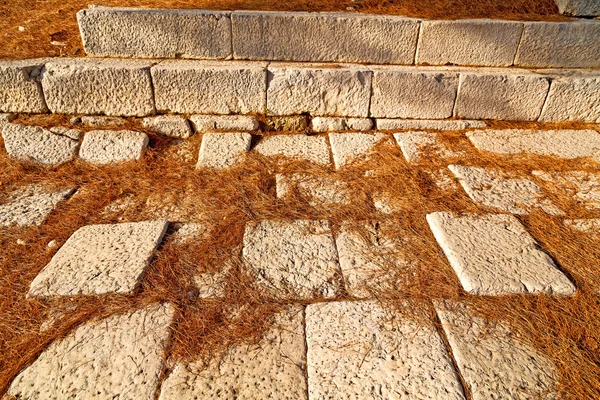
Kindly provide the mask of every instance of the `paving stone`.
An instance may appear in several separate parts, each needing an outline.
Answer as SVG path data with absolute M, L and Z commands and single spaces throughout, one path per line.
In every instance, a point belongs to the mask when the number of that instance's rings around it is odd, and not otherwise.
M 318 116 L 367 117 L 369 113 L 369 104 L 371 88 L 371 72 L 366 69 L 355 66 L 326 67 L 313 64 L 301 65 L 275 63 L 269 66 L 269 80 L 267 92 L 267 109 L 269 114 L 280 115 L 289 115 L 307 113 Z
M 202 223 L 183 223 L 174 235 L 173 242 L 177 244 L 185 244 L 190 242 L 194 240 L 200 240 L 204 238 L 210 231 L 210 227 L 206 224 Z
M 442 341 L 433 325 L 394 318 L 392 313 L 385 310 L 375 301 L 356 302 L 335 302 L 308 305 L 306 309 L 306 333 L 308 349 L 307 359 L 308 363 L 309 397 L 317 399 L 333 398 L 372 399 L 413 398 L 418 399 L 465 399 L 456 371 Z M 424 321 L 429 319 L 423 314 Z
M 600 16 L 600 3 L 595 0 L 554 0 L 557 5 L 561 14 L 575 16 Z
M 311 122 L 311 129 L 315 132 L 344 131 L 344 130 L 357 131 L 370 131 L 373 127 L 373 121 L 368 118 L 353 118 L 331 117 L 314 117 Z
M 89 55 L 97 57 L 167 58 L 216 58 L 223 59 L 231 56 L 231 23 L 230 14 L 226 12 L 203 10 L 190 10 L 94 7 L 77 12 L 77 18 L 85 51 Z
M 176 61 L 163 61 L 151 69 L 157 110 L 162 113 L 235 114 L 264 113 L 266 106 L 266 88 L 267 72 L 265 63 L 247 62 Z
M 76 59 L 54 59 L 46 64 L 45 70 L 42 76 L 42 85 L 47 105 L 51 112 L 62 114 L 103 114 L 111 116 L 145 116 L 155 113 L 153 90 L 150 75 L 151 61 L 130 60 L 93 59 L 80 58 Z
M 92 115 L 90 116 L 82 116 L 80 119 L 82 124 L 89 125 L 95 127 L 100 127 L 117 126 L 122 125 L 127 121 L 123 118 L 119 117 L 115 117 L 99 116 Z
M 489 66 L 512 66 L 520 40 L 523 29 L 523 22 L 482 19 L 478 20 L 472 19 L 464 20 L 456 20 L 422 21 L 416 56 L 416 64 L 443 65 L 453 64 L 458 65 Z
M 585 233 L 600 233 L 600 219 L 576 219 L 574 220 L 565 220 L 564 223 L 569 228 Z
M 47 113 L 48 109 L 39 79 L 46 60 L 42 59 L 33 59 L 29 60 L 20 60 L 0 61 L 0 112 Z
M 251 144 L 252 136 L 247 133 L 228 132 L 226 133 L 207 133 L 203 135 L 197 166 L 197 168 L 205 167 L 212 168 L 227 168 L 234 165 L 242 160 L 244 155 L 249 151 Z
M 578 203 L 591 210 L 600 209 L 600 174 L 596 174 L 584 171 L 550 172 L 536 171 L 532 171 L 532 175 L 537 177 L 554 185 L 559 189 L 569 194 Z
M 359 157 L 364 157 L 379 143 L 386 139 L 386 135 L 382 133 L 377 132 L 372 134 L 368 133 L 330 133 L 329 137 L 331 144 L 334 162 L 337 169 L 345 166 Z
M 276 135 L 263 137 L 256 146 L 254 150 L 265 156 L 269 156 L 282 155 L 287 157 L 300 159 L 323 165 L 330 165 L 330 160 L 329 147 L 325 136 L 311 136 L 300 134 L 291 134 L 289 135 Z
M 170 137 L 185 139 L 190 137 L 192 133 L 190 125 L 188 120 L 181 116 L 171 115 L 167 116 L 163 115 L 163 116 L 150 117 L 146 118 L 141 122 L 143 126 L 159 134 Z
M 307 400 L 307 384 L 305 376 L 306 366 L 306 349 L 304 331 L 304 321 L 302 307 L 292 306 L 287 310 L 274 316 L 274 324 L 256 344 L 240 344 L 231 348 L 221 357 L 217 357 L 206 367 L 201 360 L 187 364 L 176 364 L 172 372 L 162 384 L 159 400 L 200 399 L 226 399 L 235 398 L 240 400 L 261 399 L 300 399 Z
M 4 113 L 0 114 L 0 128 L 1 128 L 8 123 L 9 123 L 15 119 L 17 118 L 16 114 L 12 113 Z
M 22 227 L 35 225 L 39 226 L 44 222 L 47 217 L 56 207 L 60 202 L 68 198 L 75 190 L 74 187 L 50 192 L 34 185 L 21 188 L 10 194 L 4 204 L 0 205 L 0 225 L 5 226 L 10 226 L 14 225 Z
M 291 116 L 266 116 L 265 124 L 270 130 L 279 131 L 298 131 L 303 132 L 307 131 L 309 127 L 309 123 L 307 115 L 293 115 Z
M 547 96 L 550 84 L 549 78 L 544 76 L 522 70 L 511 70 L 507 73 L 502 71 L 490 72 L 462 72 L 460 76 L 460 89 L 458 93 L 454 110 L 454 114 L 457 118 L 535 121 L 539 117 Z
M 329 223 L 325 221 L 315 221 L 301 220 L 293 222 L 263 221 L 247 225 L 243 241 L 243 255 L 246 267 L 249 273 L 253 275 L 258 285 L 268 291 L 277 298 L 286 299 L 300 299 L 331 298 L 336 296 L 340 289 L 339 262 L 334 240 Z
M 600 133 L 593 130 L 530 130 L 509 129 L 505 130 L 486 130 L 467 132 L 466 134 L 475 147 L 481 150 L 505 154 L 511 154 L 530 153 L 547 156 L 553 156 L 568 159 L 574 159 L 584 157 L 590 157 L 594 160 L 600 162 Z
M 473 400 L 502 399 L 558 399 L 555 384 L 557 380 L 554 364 L 523 339 L 512 333 L 508 327 L 501 323 L 494 324 L 488 323 L 482 318 L 476 316 L 468 308 L 461 305 L 453 305 L 447 306 L 438 301 L 436 309 L 461 374 L 470 390 Z
M 8 389 L 8 395 L 24 399 L 56 400 L 70 398 L 93 399 L 131 399 L 150 400 L 155 398 L 155 394 L 162 372 L 170 325 L 174 313 L 173 306 L 155 304 L 139 310 L 109 317 L 102 320 L 86 323 L 64 338 L 54 342 L 29 366 L 20 372 Z
M 475 202 L 507 212 L 515 214 L 527 214 L 538 207 L 550 215 L 564 215 L 545 195 L 541 188 L 531 180 L 517 177 L 511 174 L 504 174 L 499 171 L 486 169 L 481 167 L 470 167 L 458 165 L 450 165 L 449 168 L 459 180 L 466 193 Z
M 550 90 L 539 120 L 546 122 L 579 121 L 593 123 L 600 123 L 600 74 L 595 72 L 590 74 L 577 74 L 555 78 L 551 83 Z
M 565 295 L 574 293 L 575 287 L 557 267 L 549 256 L 541 250 L 536 242 L 514 216 L 502 214 L 489 214 L 481 215 L 469 214 L 458 216 L 449 213 L 440 212 L 427 215 L 427 220 L 434 235 L 454 269 L 463 287 L 467 292 L 477 295 L 496 295 L 526 293 L 551 293 Z
M 12 157 L 25 161 L 30 161 L 51 166 L 58 165 L 70 161 L 74 158 L 79 146 L 79 142 L 68 137 L 56 134 L 42 127 L 30 126 L 8 123 L 2 129 L 2 135 L 7 153 Z
M 405 159 L 409 162 L 413 163 L 418 162 L 424 157 L 428 155 L 435 155 L 436 157 L 443 158 L 456 157 L 461 155 L 461 153 L 449 151 L 440 141 L 435 133 L 415 131 L 411 131 L 407 132 L 394 134 L 394 138 L 400 147 Z
M 406 118 L 429 119 L 441 119 L 451 117 L 456 98 L 459 80 L 459 73 L 450 71 L 423 67 L 373 67 L 373 86 L 370 111 L 370 116 L 378 118 Z
M 104 130 L 94 130 L 86 133 L 82 142 L 79 154 L 80 158 L 85 161 L 96 164 L 109 164 L 124 161 L 139 160 L 148 144 L 149 138 L 145 133 L 127 130 L 116 131 Z
M 83 132 L 81 131 L 76 129 L 72 129 L 60 126 L 55 126 L 57 127 L 53 127 L 49 128 L 50 132 L 54 133 L 55 134 L 67 137 L 71 139 L 79 141 L 83 136 Z
M 483 121 L 467 120 L 422 120 L 400 119 L 376 119 L 376 125 L 378 130 L 405 130 L 409 129 L 414 130 L 462 130 L 474 128 L 484 128 L 488 125 Z
M 315 176 L 301 174 L 291 174 L 287 175 L 281 174 L 276 174 L 276 192 L 278 198 L 284 199 L 296 191 L 302 196 L 307 198 L 308 204 L 312 207 L 338 205 L 349 205 L 351 202 L 352 194 L 345 183 L 337 179 L 333 176 L 329 177 Z
M 526 67 L 553 68 L 596 68 L 600 66 L 600 21 L 576 20 L 567 22 L 525 22 L 522 39 L 515 60 L 515 65 Z
M 228 115 L 224 116 L 214 115 L 194 115 L 190 117 L 190 121 L 196 132 L 200 132 L 216 130 L 241 131 L 253 131 L 259 129 L 259 123 L 256 117 L 252 116 L 238 115 Z
M 30 285 L 29 295 L 34 297 L 59 296 L 69 296 L 81 294 L 130 293 L 136 288 L 138 282 L 166 231 L 168 223 L 164 221 L 143 221 L 145 222 L 85 226 L 77 230 L 57 252 L 52 259 L 36 277 Z

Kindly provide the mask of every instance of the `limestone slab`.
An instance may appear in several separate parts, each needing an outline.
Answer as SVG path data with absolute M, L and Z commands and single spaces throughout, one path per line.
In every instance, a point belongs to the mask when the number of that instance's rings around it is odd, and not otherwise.
M 249 133 L 230 132 L 225 133 L 207 133 L 203 135 L 197 166 L 197 168 L 203 167 L 216 168 L 227 168 L 241 161 L 245 153 L 249 151 L 251 144 L 252 137 Z
M 565 220 L 564 222 L 565 226 L 577 231 L 585 233 L 600 233 L 600 219 L 598 218 L 596 219 L 585 219 Z
M 70 398 L 92 398 L 101 400 L 120 399 L 130 399 L 151 400 L 155 398 L 155 394 L 162 372 L 169 333 L 169 326 L 173 318 L 174 310 L 172 306 L 165 304 L 155 304 L 145 308 L 97 321 L 86 323 L 64 338 L 54 342 L 29 366 L 19 373 L 8 389 L 8 395 L 24 399 L 54 400 Z
M 557 78 L 552 80 L 548 97 L 544 106 L 539 120 L 546 122 L 579 121 L 593 123 L 600 123 L 600 74 L 586 75 L 577 75 Z
M 47 63 L 41 81 L 47 105 L 51 112 L 65 114 L 103 114 L 111 116 L 145 116 L 155 113 L 154 98 L 150 74 L 150 67 L 152 63 L 148 61 L 129 60 L 91 59 L 56 59 Z
M 145 133 L 127 130 L 116 131 L 104 130 L 94 130 L 86 133 L 82 142 L 79 154 L 80 158 L 85 161 L 96 164 L 110 164 L 124 161 L 139 160 L 148 144 L 149 138 Z
M 233 32 L 233 45 L 235 58 L 258 60 L 300 61 L 321 62 L 344 62 L 394 64 L 413 64 L 420 20 L 396 16 L 349 13 L 266 12 L 262 11 L 236 11 L 232 14 Z
M 373 86 L 370 113 L 371 117 L 382 118 L 405 118 L 428 119 L 441 119 L 451 117 L 457 93 L 460 75 L 456 72 L 437 70 L 427 70 L 406 67 L 404 68 L 373 68 Z
M 159 134 L 170 137 L 185 139 L 189 137 L 192 133 L 189 122 L 185 117 L 174 115 L 162 115 L 164 116 L 148 117 L 141 122 L 143 126 Z
M 92 115 L 87 115 L 80 118 L 82 124 L 91 126 L 95 127 L 99 127 L 116 126 L 122 125 L 127 121 L 123 118 L 119 117 L 112 117 Z
M 458 130 L 463 130 L 475 128 L 484 128 L 488 125 L 483 121 L 469 120 L 424 120 L 416 119 L 384 119 L 378 118 L 376 121 L 377 130 Z
M 357 131 L 370 131 L 373 127 L 373 121 L 368 118 L 353 118 L 331 117 L 314 117 L 311 122 L 311 129 L 315 132 L 344 131 L 344 130 Z
M 355 302 L 334 302 L 308 305 L 306 311 L 306 332 L 308 348 L 308 390 L 310 398 L 321 399 L 329 398 L 376 399 L 406 398 L 417 399 L 465 399 L 456 371 L 442 341 L 432 324 L 421 324 L 393 317 L 393 313 L 387 311 L 374 301 Z
M 449 151 L 444 144 L 442 144 L 439 140 L 436 133 L 417 131 L 408 131 L 410 132 L 397 133 L 393 135 L 400 148 L 406 160 L 411 163 L 419 162 L 424 157 L 430 156 L 432 155 L 441 158 L 446 158 L 454 156 L 459 156 L 461 153 Z
M 79 146 L 79 142 L 67 136 L 57 134 L 47 129 L 40 127 L 8 123 L 2 129 L 2 135 L 7 153 L 12 157 L 25 161 L 32 161 L 41 164 L 50 166 L 57 165 L 70 161 L 74 158 Z
M 539 171 L 532 171 L 532 175 L 536 176 L 545 181 L 553 185 L 561 191 L 568 194 L 578 203 L 582 205 L 586 208 L 592 210 L 600 209 L 600 174 L 584 171 L 547 172 Z
M 512 66 L 523 29 L 523 22 L 483 19 L 467 19 L 463 20 L 422 21 L 421 26 L 415 64 L 444 65 L 451 64 L 458 65 L 487 66 Z
M 339 262 L 334 240 L 329 223 L 324 221 L 314 221 L 302 220 L 291 222 L 285 222 L 265 220 L 257 223 L 252 223 L 246 226 L 243 242 L 243 256 L 247 270 L 255 279 L 257 284 L 277 298 L 286 299 L 300 299 L 333 298 L 340 290 Z
M 200 132 L 216 130 L 239 131 L 253 131 L 259 129 L 259 123 L 256 117 L 252 116 L 240 115 L 191 115 L 190 121 L 196 132 Z
M 491 72 L 462 72 L 460 76 L 460 88 L 458 92 L 454 112 L 454 117 L 470 119 L 484 119 L 534 121 L 539 117 L 549 89 L 550 81 L 548 77 L 519 70 L 506 72 L 501 71 Z
M 539 246 L 514 216 L 502 214 L 486 214 L 482 215 L 468 214 L 459 216 L 444 212 L 427 214 L 427 220 L 434 235 L 456 273 L 463 287 L 467 292 L 477 295 L 496 295 L 526 293 L 550 293 L 567 295 L 575 293 L 575 287 L 569 280 L 556 266 L 553 261 Z
M 345 166 L 360 157 L 366 157 L 371 150 L 379 143 L 388 138 L 385 134 L 377 132 L 372 134 L 368 133 L 330 133 L 329 137 L 331 144 L 334 162 L 337 169 L 341 168 Z
M 46 60 L 38 59 L 30 60 L 0 61 L 0 111 L 7 112 L 44 113 L 48 111 L 40 82 L 40 76 Z
M 582 16 L 587 17 L 600 16 L 600 3 L 596 0 L 554 0 L 557 5 L 561 14 L 575 16 Z
M 37 186 L 28 186 L 19 189 L 9 195 L 6 202 L 0 206 L 0 225 L 5 226 L 10 226 L 14 225 L 22 227 L 35 225 L 40 226 L 50 213 L 56 208 L 59 203 L 67 198 L 73 193 L 75 189 L 71 188 L 54 191 L 47 191 Z
M 29 295 L 37 297 L 58 296 L 69 296 L 81 294 L 128 293 L 133 291 L 166 231 L 168 223 L 164 221 L 145 221 L 143 222 L 86 226 L 77 230 L 58 251 L 30 285 Z
M 556 399 L 558 395 L 556 388 L 557 377 L 553 363 L 522 338 L 513 333 L 506 325 L 487 323 L 483 318 L 475 316 L 467 307 L 450 303 L 449 307 L 441 303 L 436 303 L 436 309 L 449 342 L 457 365 L 471 393 L 473 400 L 518 398 Z
M 278 198 L 283 199 L 290 197 L 293 193 L 297 193 L 304 198 L 306 198 L 309 205 L 313 207 L 321 206 L 340 205 L 347 205 L 351 203 L 352 194 L 346 184 L 332 176 L 323 177 L 321 176 L 313 176 L 301 173 L 299 174 L 276 174 L 276 193 Z
M 288 135 L 278 135 L 268 136 L 261 139 L 254 149 L 257 152 L 265 156 L 271 156 L 282 155 L 286 157 L 299 159 L 308 161 L 322 165 L 330 165 L 330 160 L 329 147 L 325 136 L 311 136 L 300 134 L 290 134 Z
M 267 109 L 269 114 L 280 115 L 290 115 L 306 113 L 316 116 L 368 117 L 372 74 L 366 68 L 352 67 L 322 67 L 314 65 L 272 64 L 269 68 L 269 80 L 267 92 Z
M 231 56 L 231 23 L 230 14 L 226 12 L 207 10 L 124 8 L 95 7 L 77 12 L 77 18 L 85 51 L 88 55 L 96 57 L 168 58 L 178 58 L 223 59 Z
M 216 399 L 235 398 L 240 400 L 263 399 L 290 399 L 307 400 L 307 384 L 305 376 L 306 366 L 306 352 L 303 311 L 301 307 L 291 306 L 286 310 L 274 316 L 273 327 L 269 329 L 256 344 L 240 344 L 231 348 L 221 357 L 217 357 L 207 366 L 201 361 L 184 364 L 176 364 L 172 372 L 162 384 L 159 400 L 200 399 Z

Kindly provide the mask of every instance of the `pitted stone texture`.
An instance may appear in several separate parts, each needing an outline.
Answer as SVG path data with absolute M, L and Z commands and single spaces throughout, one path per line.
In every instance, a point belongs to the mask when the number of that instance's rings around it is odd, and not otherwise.
M 184 139 L 189 138 L 192 132 L 188 120 L 183 117 L 174 115 L 172 116 L 160 116 L 145 118 L 142 123 L 144 127 L 149 129 L 157 133 L 165 136 Z
M 373 129 L 373 121 L 368 118 L 353 118 L 331 117 L 314 117 L 311 122 L 311 129 L 315 132 L 344 131 L 344 130 L 357 131 L 367 131 Z
M 564 223 L 566 226 L 574 230 L 585 233 L 595 233 L 600 234 L 600 219 L 577 219 L 575 220 L 565 220 Z
M 95 116 L 83 116 L 80 118 L 82 124 L 91 126 L 95 127 L 99 127 L 116 126 L 122 125 L 127 121 L 123 118 L 119 117 Z
M 531 180 L 514 176 L 510 174 L 504 174 L 499 171 L 489 170 L 479 167 L 470 167 L 450 164 L 449 168 L 459 180 L 466 193 L 475 202 L 507 212 L 515 214 L 527 214 L 538 207 L 550 215 L 559 215 L 563 214 L 544 194 L 540 187 Z
M 225 274 L 218 272 L 216 273 L 202 273 L 194 276 L 194 283 L 198 291 L 198 298 L 205 299 L 211 299 L 223 297 L 226 289 Z
M 411 163 L 419 162 L 423 158 L 429 155 L 433 155 L 439 158 L 446 158 L 459 156 L 461 153 L 449 151 L 437 138 L 437 134 L 429 132 L 411 131 L 409 132 L 394 134 L 394 138 L 400 147 L 403 154 L 406 160 Z
M 104 114 L 112 116 L 145 116 L 155 113 L 153 90 L 150 75 L 150 67 L 152 63 L 148 61 L 128 60 L 90 59 L 81 58 L 77 59 L 56 59 L 47 63 L 42 78 L 42 84 L 46 101 L 50 110 L 54 113 L 69 114 Z
M 220 357 L 216 357 L 207 367 L 200 361 L 183 364 L 177 364 L 161 386 L 160 400 L 199 399 L 237 399 L 242 400 L 265 399 L 292 399 L 307 400 L 307 384 L 305 376 L 306 364 L 306 349 L 304 333 L 304 321 L 302 307 L 292 306 L 287 310 L 274 316 L 274 327 L 265 333 L 257 344 L 241 344 L 233 347 Z
M 600 66 L 600 21 L 575 20 L 568 22 L 525 22 L 522 39 L 515 60 L 515 65 L 526 67 L 551 68 L 596 68 Z
M 14 380 L 8 390 L 8 394 L 23 399 L 56 400 L 70 398 L 109 400 L 114 398 L 133 400 L 151 400 L 155 398 L 155 394 L 163 368 L 163 361 L 169 333 L 169 326 L 173 318 L 174 310 L 170 305 L 149 305 L 143 309 L 84 324 L 65 338 L 57 340 L 48 347 L 33 364 L 24 369 Z
M 583 171 L 549 172 L 536 171 L 532 171 L 532 174 L 549 183 L 573 197 L 575 201 L 588 209 L 593 210 L 600 209 L 600 173 L 594 173 Z
M 555 383 L 557 379 L 553 363 L 535 350 L 531 345 L 511 332 L 508 326 L 499 323 L 494 325 L 475 315 L 466 307 L 460 304 L 444 304 L 440 302 L 435 306 L 458 367 L 464 380 L 469 387 L 473 400 L 504 399 L 540 399 L 549 400 L 557 398 Z
M 241 62 L 178 61 L 177 61 L 163 61 L 151 69 L 156 103 L 156 108 L 159 112 L 213 114 L 235 114 L 264 113 L 266 105 L 265 95 L 267 78 L 266 63 Z
M 592 74 L 584 74 L 561 77 L 552 80 L 548 96 L 539 120 L 546 122 L 579 121 L 600 124 L 600 74 L 596 73 Z
M 467 120 L 429 120 L 393 119 L 376 119 L 376 125 L 378 130 L 447 130 L 463 130 L 475 128 L 484 128 L 488 125 L 483 121 Z
M 78 11 L 77 18 L 85 51 L 89 55 L 97 57 L 167 58 L 210 58 L 223 59 L 231 56 L 231 20 L 228 12 L 197 10 L 114 8 L 96 7 Z
M 252 136 L 247 133 L 226 132 L 228 133 L 207 133 L 203 135 L 197 166 L 197 168 L 203 167 L 214 168 L 227 168 L 234 165 L 242 160 L 244 155 L 249 151 L 251 144 Z
M 291 134 L 289 135 L 278 135 L 268 136 L 261 139 L 254 149 L 260 154 L 267 156 L 283 155 L 284 156 L 308 161 L 322 165 L 330 165 L 330 160 L 329 147 L 325 136 L 309 136 L 301 134 Z
M 16 118 L 16 114 L 12 113 L 2 113 L 4 114 L 0 114 L 0 128 L 1 128 L 8 123 L 9 123 L 15 119 Z
M 600 162 L 600 133 L 593 130 L 549 130 L 545 131 L 510 129 L 506 130 L 485 130 L 469 132 L 466 134 L 475 147 L 481 150 L 505 154 L 530 153 L 547 156 L 553 156 L 568 159 L 573 159 L 585 157 L 590 157 L 596 161 Z
M 373 91 L 370 110 L 370 116 L 378 118 L 406 118 L 429 119 L 441 119 L 451 117 L 457 93 L 459 78 L 459 73 L 444 70 L 426 69 L 422 67 L 406 67 L 402 68 L 394 67 L 373 68 Z
M 596 0 L 554 0 L 557 5 L 561 14 L 575 16 L 586 16 L 591 17 L 596 16 L 600 16 L 600 3 Z
M 68 137 L 54 133 L 42 127 L 30 126 L 15 124 L 6 124 L 2 129 L 2 135 L 7 153 L 12 157 L 25 161 L 31 161 L 49 166 L 58 165 L 70 161 L 74 158 L 79 146 L 79 142 Z
M 58 251 L 50 261 L 30 284 L 29 296 L 69 296 L 81 294 L 132 293 L 161 240 L 167 228 L 168 223 L 164 221 L 146 221 L 144 222 L 86 226 L 77 230 Z
M 324 221 L 315 221 L 301 220 L 293 222 L 263 221 L 247 225 L 244 236 L 243 255 L 246 267 L 256 280 L 257 284 L 279 299 L 299 299 L 332 298 L 340 291 L 339 262 L 334 240 L 329 223 Z
M 72 129 L 60 126 L 55 127 L 48 128 L 52 133 L 70 138 L 74 140 L 80 140 L 83 136 L 83 132 L 80 131 L 75 129 Z
M 496 295 L 526 293 L 552 293 L 566 295 L 574 293 L 575 287 L 557 267 L 549 256 L 541 250 L 539 246 L 515 217 L 511 215 L 495 214 L 476 215 L 470 214 L 460 216 L 439 212 L 427 215 L 427 220 L 434 235 L 456 273 L 464 289 L 470 293 L 477 295 Z
M 276 188 L 277 198 L 284 199 L 293 194 L 296 190 L 300 196 L 307 198 L 308 204 L 312 207 L 338 205 L 349 205 L 351 202 L 352 194 L 345 183 L 333 177 L 312 176 L 307 174 L 290 174 L 292 175 L 276 174 Z
M 100 130 L 94 130 L 86 133 L 82 142 L 79 154 L 80 158 L 88 162 L 96 164 L 110 164 L 124 161 L 139 160 L 144 150 L 148 146 L 149 139 L 147 135 L 140 132 L 125 130 L 120 131 Z
M 7 112 L 42 113 L 48 112 L 45 99 L 39 79 L 40 75 L 46 61 L 41 59 L 34 60 L 0 61 L 0 111 Z
M 415 64 L 444 65 L 452 64 L 457 65 L 488 66 L 512 66 L 520 40 L 523 29 L 523 23 L 514 21 L 491 20 L 487 19 L 477 20 L 458 20 L 422 21 L 421 26 Z
M 28 186 L 19 189 L 9 195 L 7 200 L 4 204 L 0 205 L 0 225 L 5 226 L 16 225 L 22 227 L 35 225 L 40 226 L 47 217 L 56 207 L 59 203 L 67 198 L 73 193 L 75 189 L 71 188 L 53 192 L 49 192 L 37 186 Z
M 309 397 L 317 399 L 334 398 L 371 399 L 465 399 L 459 379 L 441 338 L 432 325 L 394 319 L 393 313 L 387 311 L 374 301 L 310 304 L 306 310 L 306 332 L 308 348 L 308 363 Z
M 265 123 L 268 128 L 275 131 L 299 131 L 303 132 L 307 131 L 309 127 L 309 123 L 307 115 L 293 115 L 291 116 L 267 116 Z
M 534 121 L 539 117 L 549 89 L 550 83 L 549 78 L 521 70 L 505 72 L 500 71 L 492 72 L 462 72 L 460 76 L 460 86 L 453 114 L 459 118 Z
M 194 115 L 190 117 L 190 121 L 196 132 L 200 132 L 217 130 L 238 131 L 253 131 L 259 129 L 259 123 L 255 116 L 235 115 L 227 115 L 223 116 L 215 115 Z
M 336 168 L 338 169 L 345 166 L 360 157 L 367 157 L 369 152 L 379 143 L 388 138 L 385 134 L 377 132 L 372 134 L 366 133 L 330 133 L 329 136 L 332 148 L 333 156 Z
M 267 92 L 267 105 L 268 113 L 276 115 L 289 115 L 307 113 L 320 116 L 367 117 L 369 113 L 369 105 L 372 73 L 364 68 L 340 66 L 340 68 L 322 67 L 311 64 L 299 66 L 290 64 L 272 64 L 269 68 L 269 80 Z

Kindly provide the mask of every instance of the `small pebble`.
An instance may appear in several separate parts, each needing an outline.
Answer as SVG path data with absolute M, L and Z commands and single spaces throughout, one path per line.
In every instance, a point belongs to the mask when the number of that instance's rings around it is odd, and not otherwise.
M 58 244 L 56 240 L 52 240 L 47 244 L 48 248 L 53 248 L 57 247 Z
M 16 243 L 19 245 L 26 245 L 26 242 L 25 241 L 21 239 L 17 239 Z

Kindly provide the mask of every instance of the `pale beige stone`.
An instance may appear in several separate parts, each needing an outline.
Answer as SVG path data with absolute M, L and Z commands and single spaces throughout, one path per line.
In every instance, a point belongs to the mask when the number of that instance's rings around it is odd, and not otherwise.
M 76 129 L 72 129 L 60 126 L 55 126 L 57 127 L 52 127 L 48 129 L 53 133 L 70 138 L 74 140 L 79 141 L 83 136 L 83 132 L 80 132 L 82 131 Z
M 467 120 L 437 120 L 387 119 L 376 119 L 376 125 L 378 130 L 458 130 L 464 130 L 474 128 L 484 128 L 488 125 L 483 121 Z
M 323 165 L 331 165 L 328 143 L 325 136 L 311 136 L 300 134 L 290 134 L 288 135 L 276 135 L 264 137 L 261 139 L 254 149 L 257 153 L 268 156 L 282 155 L 286 157 L 304 160 Z
M 46 60 L 42 59 L 33 59 L 29 60 L 14 60 L 0 61 L 0 112 L 9 112 L 42 113 L 48 112 L 48 110 L 40 82 L 40 76 Z
M 214 168 L 227 168 L 236 164 L 243 160 L 243 156 L 250 150 L 252 136 L 248 133 L 230 132 L 224 133 L 207 133 L 203 135 L 197 166 L 197 168 L 203 167 Z
M 80 158 L 85 161 L 96 164 L 111 164 L 126 161 L 139 160 L 148 144 L 149 138 L 145 133 L 127 130 L 116 131 L 104 130 L 94 130 L 86 133 L 82 142 L 79 154 Z
M 564 222 L 565 226 L 577 231 L 585 233 L 600 233 L 600 218 L 596 219 L 585 219 L 565 220 Z
M 185 117 L 174 115 L 164 115 L 162 116 L 150 117 L 143 119 L 142 124 L 145 128 L 164 136 L 185 139 L 190 137 L 192 133 L 189 122 Z
M 368 118 L 354 118 L 332 117 L 314 117 L 311 122 L 311 129 L 315 132 L 344 131 L 344 130 L 355 131 L 367 131 L 373 129 L 373 121 Z
M 579 121 L 600 124 L 600 73 L 595 72 L 588 74 L 575 74 L 568 76 L 560 76 L 554 79 L 551 84 L 550 90 L 539 120 L 546 122 Z
M 583 171 L 549 172 L 537 171 L 532 171 L 533 175 L 555 186 L 561 191 L 566 193 L 574 199 L 578 203 L 591 210 L 596 210 L 600 209 L 600 174 Z
M 558 7 L 561 14 L 569 15 L 574 16 L 588 16 L 586 17 L 600 16 L 600 3 L 596 0 L 554 0 Z
M 349 205 L 351 202 L 352 195 L 346 184 L 333 176 L 329 177 L 318 177 L 300 173 L 287 175 L 281 174 L 276 174 L 276 193 L 278 198 L 283 199 L 288 198 L 293 192 L 297 191 L 300 196 L 306 197 L 310 206 L 315 207 L 320 206 L 343 205 Z
M 122 125 L 127 121 L 123 118 L 119 117 L 112 117 L 92 115 L 85 115 L 80 118 L 82 124 L 91 126 L 95 127 L 99 127 L 116 126 Z
M 253 131 L 259 129 L 259 123 L 256 117 L 243 115 L 194 115 L 190 117 L 190 121 L 196 132 L 212 131 L 216 130 L 237 131 Z
M 73 188 L 64 189 L 57 191 L 48 191 L 38 186 L 26 186 L 11 193 L 4 204 L 0 205 L 0 225 L 5 226 L 10 226 L 14 225 L 23 227 L 42 224 L 48 216 L 57 206 L 60 202 L 68 198 L 76 190 Z
M 369 152 L 379 143 L 388 138 L 385 134 L 377 132 L 375 133 L 330 133 L 329 137 L 331 144 L 334 162 L 337 169 L 345 166 L 355 160 L 361 157 L 363 158 L 368 156 Z
M 13 113 L 4 113 L 0 114 L 0 128 L 2 128 L 5 124 L 9 123 L 15 119 L 16 119 L 17 115 Z
M 407 132 L 394 134 L 394 138 L 400 147 L 403 154 L 406 160 L 411 163 L 419 162 L 422 158 L 432 155 L 439 158 L 457 157 L 461 155 L 461 152 L 454 152 L 449 150 L 439 140 L 436 133 L 417 131 L 411 131 Z

